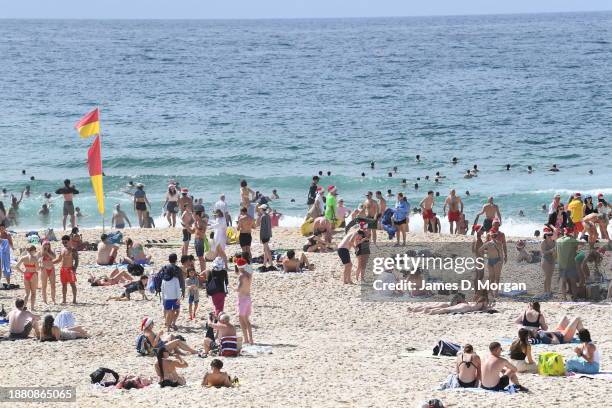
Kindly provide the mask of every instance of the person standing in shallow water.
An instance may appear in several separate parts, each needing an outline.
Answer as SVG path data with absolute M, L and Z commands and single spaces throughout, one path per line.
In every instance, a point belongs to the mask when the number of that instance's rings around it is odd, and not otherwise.
M 136 186 L 136 190 L 133 195 L 134 209 L 137 214 L 140 228 L 144 228 L 148 210 L 150 208 L 150 204 L 147 198 L 146 194 L 144 190 L 144 185 L 139 182 Z
M 64 199 L 63 210 L 63 229 L 66 230 L 66 222 L 68 217 L 70 217 L 70 225 L 73 229 L 76 225 L 76 218 L 75 209 L 73 201 L 74 195 L 79 194 L 79 191 L 72 185 L 70 180 L 66 179 L 64 182 L 64 186 L 56 190 L 56 194 L 62 194 Z

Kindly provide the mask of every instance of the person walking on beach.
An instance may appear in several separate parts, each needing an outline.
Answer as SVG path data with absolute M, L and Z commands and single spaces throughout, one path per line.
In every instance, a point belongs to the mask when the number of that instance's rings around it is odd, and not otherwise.
M 218 201 L 214 204 L 213 210 L 221 210 L 223 213 L 226 220 L 227 226 L 231 226 L 232 224 L 232 220 L 228 205 L 226 201 L 226 198 L 224 194 L 221 194 Z
M 191 233 L 192 227 L 195 221 L 191 210 L 189 206 L 186 204 L 182 207 L 183 211 L 181 217 L 181 224 L 183 228 L 182 233 L 183 233 L 182 242 L 182 255 L 187 255 L 188 253 L 189 244 L 191 240 Z
M 6 229 L 6 220 L 2 221 L 4 222 L 0 222 L 0 264 L 2 272 L 0 276 L 0 281 L 2 276 L 4 276 L 6 280 L 6 284 L 10 287 L 11 283 L 11 252 L 14 248 L 13 241 L 10 233 Z
M 359 229 L 346 235 L 339 243 L 337 252 L 340 259 L 342 263 L 344 268 L 343 273 L 343 284 L 353 284 L 351 279 L 352 271 L 352 264 L 350 256 L 350 250 L 357 247 L 366 236 L 366 234 L 363 230 Z
M 170 226 L 174 228 L 176 225 L 176 216 L 178 212 L 179 208 L 178 202 L 179 198 L 179 195 L 177 190 L 175 184 L 168 184 L 168 190 L 166 193 L 164 205 L 163 205 L 167 221 Z
M 452 189 L 448 197 L 446 198 L 443 209 L 444 215 L 447 215 L 449 223 L 450 229 L 450 234 L 459 234 L 459 223 L 462 217 L 464 205 L 460 197 L 456 195 L 455 189 Z M 448 207 L 448 213 L 446 212 Z
M 131 223 L 125 212 L 121 210 L 120 205 L 121 204 L 116 204 L 113 213 L 111 221 L 111 226 L 112 228 L 121 229 L 125 228 L 125 223 L 127 222 L 129 226 L 130 227 L 131 227 Z
M 209 245 L 206 233 L 208 225 L 208 219 L 202 212 L 198 211 L 194 215 L 193 220 L 194 218 L 193 228 L 190 229 L 190 233 L 194 233 L 194 249 L 199 262 L 200 268 L 200 273 L 205 273 L 206 267 L 206 263 L 205 252 L 209 249 Z
M 247 264 L 246 260 L 242 258 L 238 258 L 236 261 L 239 275 L 238 280 L 238 285 L 236 291 L 238 296 L 237 303 L 237 307 L 239 316 L 240 326 L 243 332 L 244 342 L 246 344 L 254 344 L 252 332 L 252 326 L 250 320 L 250 316 L 252 313 L 252 301 L 251 297 L 252 273 L 251 266 Z
M 66 179 L 64 182 L 64 186 L 56 190 L 56 194 L 62 194 L 64 199 L 63 210 L 63 229 L 66 230 L 66 225 L 67 217 L 70 216 L 70 225 L 73 229 L 76 225 L 76 219 L 74 203 L 73 201 L 74 195 L 79 194 L 79 191 L 72 185 L 70 180 Z
M 67 285 L 70 284 L 73 297 L 73 304 L 77 303 L 76 273 L 79 263 L 78 251 L 70 246 L 70 236 L 64 235 L 61 240 L 63 247 L 60 253 L 53 262 L 55 264 L 61 262 L 60 275 L 60 280 L 62 287 L 62 304 L 66 304 L 67 289 Z
M 161 292 L 163 301 L 164 317 L 166 329 L 169 330 L 173 329 L 177 330 L 176 322 L 179 314 L 181 298 L 184 294 L 184 290 L 181 286 L 178 275 L 180 273 L 180 269 L 176 264 L 178 256 L 173 253 L 168 257 L 169 265 L 164 266 L 163 270 L 161 271 L 162 275 Z
M 142 183 L 138 183 L 134 192 L 133 196 L 134 210 L 137 214 L 139 222 L 139 225 L 142 229 L 145 225 L 145 223 L 148 209 L 150 208 L 150 204 L 147 198 L 146 194 L 144 190 L 144 186 Z
M 408 231 L 409 221 L 409 216 L 410 206 L 408 202 L 406 197 L 401 192 L 397 194 L 397 200 L 392 218 L 393 226 L 397 228 L 397 232 L 396 237 L 397 240 L 395 246 L 400 246 L 400 234 L 404 247 L 406 244 L 406 235 Z
M 570 228 L 565 228 L 564 235 L 556 240 L 556 249 L 562 297 L 566 301 L 566 292 L 568 288 L 572 298 L 577 294 L 576 283 L 579 277 L 575 257 L 576 259 L 578 247 L 582 244 L 576 238 L 577 232 Z
M 184 209 L 186 205 L 190 210 L 193 214 L 194 210 L 194 197 L 189 195 L 189 190 L 186 188 L 182 188 L 181 191 L 180 197 L 178 197 L 177 204 L 179 209 Z
M 271 251 L 269 246 L 269 242 L 272 237 L 272 225 L 270 216 L 269 212 L 269 208 L 267 204 L 264 204 L 259 207 L 261 214 L 257 221 L 257 226 L 260 227 L 260 239 L 263 246 L 263 271 L 276 271 L 273 262 Z
M 366 192 L 366 199 L 363 204 L 363 208 L 368 219 L 366 232 L 367 236 L 372 242 L 372 243 L 376 244 L 376 233 L 379 215 L 380 215 L 380 211 L 378 203 L 373 199 L 373 195 L 371 191 Z
M 246 208 L 242 207 L 240 210 L 240 214 L 237 221 L 237 228 L 239 232 L 239 243 L 242 251 L 246 256 L 248 261 L 250 262 L 252 258 L 251 250 L 252 238 L 252 230 L 255 225 L 255 220 L 249 216 Z
M 49 241 L 45 240 L 42 243 L 42 251 L 40 261 L 41 274 L 40 279 L 43 302 L 47 304 L 47 286 L 49 283 L 52 303 L 56 305 L 56 291 L 55 270 L 53 262 L 55 255 L 52 249 Z
M 211 246 L 211 250 L 214 257 L 220 257 L 224 260 L 224 264 L 227 268 L 228 263 L 227 256 L 225 250 L 227 242 L 227 224 L 225 219 L 221 210 L 216 210 L 214 213 L 215 217 L 215 221 L 211 223 L 211 227 L 213 230 L 213 242 Z
M 425 198 L 418 204 L 421 209 L 422 216 L 424 223 L 423 230 L 426 234 L 430 230 L 434 231 L 432 223 L 435 217 L 433 213 L 433 207 L 435 203 L 434 192 L 430 190 Z
M 332 185 L 333 186 L 328 186 L 328 194 L 326 198 L 325 207 L 325 215 L 324 213 L 325 218 L 329 220 L 334 226 L 336 222 L 336 215 L 337 203 L 336 199 L 337 195 L 337 191 L 336 187 Z
M 309 209 L 315 202 L 318 187 L 319 177 L 315 175 L 312 179 L 311 186 L 310 184 L 307 200 L 307 205 Z
M 500 231 L 500 221 L 498 218 L 494 218 L 492 223 L 492 227 L 490 231 L 496 233 L 496 240 L 501 246 L 503 253 L 503 260 L 504 264 L 507 263 L 507 255 L 508 257 L 507 244 L 506 237 L 504 233 Z
M 477 224 L 480 216 L 484 214 L 485 215 L 485 219 L 482 224 L 482 228 L 484 232 L 488 232 L 492 228 L 493 224 L 493 220 L 497 217 L 501 224 L 502 217 L 498 206 L 494 202 L 494 197 L 489 197 L 486 204 L 483 206 L 481 211 L 477 214 L 473 224 Z

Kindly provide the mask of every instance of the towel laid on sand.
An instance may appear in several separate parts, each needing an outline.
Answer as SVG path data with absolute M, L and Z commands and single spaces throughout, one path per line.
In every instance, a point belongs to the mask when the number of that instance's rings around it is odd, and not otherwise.
M 603 371 L 596 374 L 589 374 L 575 373 L 572 375 L 568 376 L 568 378 L 578 379 L 579 378 L 583 378 L 596 379 L 603 380 L 612 381 L 612 371 Z
M 243 345 L 240 352 L 240 355 L 245 356 L 255 356 L 263 354 L 272 354 L 272 346 L 249 345 Z

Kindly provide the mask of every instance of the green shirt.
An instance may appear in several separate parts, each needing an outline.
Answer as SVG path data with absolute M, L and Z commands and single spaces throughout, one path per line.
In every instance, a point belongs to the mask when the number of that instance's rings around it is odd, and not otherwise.
M 559 268 L 564 269 L 576 269 L 576 261 L 577 249 L 580 242 L 573 237 L 566 237 L 568 236 L 557 239 L 556 246 L 557 256 Z
M 335 217 L 337 207 L 336 198 L 333 194 L 329 193 L 326 197 L 325 206 L 325 218 L 331 221 L 335 220 L 336 216 Z

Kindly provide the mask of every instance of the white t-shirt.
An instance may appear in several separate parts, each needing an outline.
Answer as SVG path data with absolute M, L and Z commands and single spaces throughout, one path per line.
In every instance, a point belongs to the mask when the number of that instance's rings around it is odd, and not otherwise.
M 227 204 L 225 201 L 220 200 L 216 202 L 214 206 L 214 210 L 221 210 L 223 214 L 227 214 L 229 212 Z

